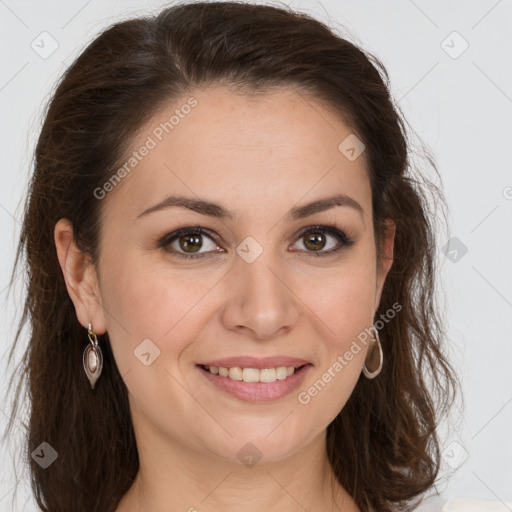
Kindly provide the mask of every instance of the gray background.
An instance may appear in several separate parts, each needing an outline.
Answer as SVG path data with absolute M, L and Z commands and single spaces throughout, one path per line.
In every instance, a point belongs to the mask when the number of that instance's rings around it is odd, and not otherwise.
M 349 37 L 380 58 L 389 70 L 393 94 L 410 123 L 436 156 L 450 210 L 450 233 L 441 235 L 440 248 L 452 237 L 450 259 L 440 250 L 442 301 L 446 303 L 450 342 L 450 355 L 463 383 L 465 405 L 464 414 L 443 427 L 443 474 L 438 487 L 443 500 L 456 497 L 474 497 L 497 501 L 495 512 L 511 510 L 504 502 L 512 502 L 512 439 L 510 434 L 512 419 L 512 338 L 509 330 L 512 314 L 512 178 L 511 166 L 512 126 L 512 74 L 510 64 L 512 53 L 512 4 L 510 0 L 453 1 L 399 0 L 287 1 L 292 7 L 311 13 L 338 29 L 348 30 Z M 11 344 L 22 309 L 23 280 L 18 278 L 14 295 L 6 295 L 22 214 L 20 201 L 25 193 L 33 149 L 40 125 L 42 107 L 58 77 L 81 49 L 106 25 L 133 15 L 154 12 L 166 2 L 95 0 L 44 1 L 0 0 L 2 64 L 0 79 L 1 128 L 0 247 L 0 298 L 2 302 L 0 357 Z M 0 510 L 9 509 L 14 485 L 19 482 L 17 511 L 31 512 L 37 510 L 30 497 L 27 474 L 12 475 L 12 454 L 20 451 L 14 444 L 2 446 L 0 494 Z M 0 426 L 3 430 L 9 404 L 4 400 L 6 357 L 0 360 L 1 381 Z M 59 45 L 51 55 L 45 55 L 54 44 Z

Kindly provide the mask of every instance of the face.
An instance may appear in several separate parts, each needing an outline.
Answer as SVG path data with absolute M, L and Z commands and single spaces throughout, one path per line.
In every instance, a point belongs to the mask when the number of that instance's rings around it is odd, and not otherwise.
M 90 320 L 98 335 L 107 331 L 117 364 L 128 390 L 135 431 L 158 433 L 177 445 L 207 456 L 241 460 L 239 451 L 250 441 L 266 460 L 278 460 L 300 450 L 322 433 L 346 403 L 360 375 L 368 348 L 364 344 L 338 372 L 335 364 L 372 323 L 391 259 L 378 263 L 373 232 L 370 186 L 364 152 L 354 160 L 337 147 L 355 131 L 311 98 L 283 88 L 259 97 L 236 95 L 221 87 L 194 91 L 195 106 L 186 107 L 189 96 L 169 105 L 140 130 L 131 148 L 141 157 L 125 176 L 101 201 L 102 217 L 99 272 L 90 286 L 98 300 L 76 299 L 77 314 L 84 327 Z M 267 362 L 265 368 L 309 364 L 291 376 L 271 383 L 248 383 L 208 373 L 197 364 L 247 357 L 284 359 Z M 218 207 L 195 203 L 188 208 L 169 201 L 166 206 L 145 212 L 171 196 L 212 203 Z M 303 209 L 305 205 L 337 195 L 345 197 L 328 207 Z M 388 256 L 392 256 L 392 232 L 385 243 Z M 320 378 L 324 384 L 314 393 L 307 392 Z M 259 366 L 250 360 L 234 366 Z M 175 114 L 172 127 L 161 128 Z M 331 379 L 321 377 L 331 369 Z M 273 378 L 272 370 L 261 373 Z M 255 372 L 245 372 L 249 381 Z

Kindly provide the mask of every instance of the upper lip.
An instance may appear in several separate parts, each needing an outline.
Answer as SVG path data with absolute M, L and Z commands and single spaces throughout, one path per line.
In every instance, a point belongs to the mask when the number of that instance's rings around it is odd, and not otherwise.
M 255 368 L 260 369 L 282 367 L 298 367 L 308 364 L 310 362 L 299 358 L 295 358 L 283 356 L 277 356 L 261 358 L 250 356 L 240 356 L 238 357 L 232 357 L 207 361 L 199 363 L 198 364 L 206 366 L 212 366 L 230 368 L 236 367 L 247 368 Z

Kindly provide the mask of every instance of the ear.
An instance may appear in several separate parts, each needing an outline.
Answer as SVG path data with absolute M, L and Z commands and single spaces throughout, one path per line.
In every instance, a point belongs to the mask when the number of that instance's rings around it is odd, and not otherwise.
M 105 318 L 96 270 L 91 261 L 90 256 L 79 250 L 74 241 L 72 223 L 67 219 L 62 218 L 55 224 L 54 237 L 59 262 L 69 295 L 74 304 L 78 321 L 86 330 L 90 322 L 95 333 L 99 335 L 104 334 L 106 330 Z
M 391 267 L 393 262 L 394 246 L 394 242 L 396 227 L 395 223 L 390 219 L 386 219 L 385 222 L 386 226 L 384 235 L 383 246 L 383 255 L 377 263 L 377 281 L 375 301 L 375 311 L 376 311 L 380 303 L 383 288 L 386 277 Z

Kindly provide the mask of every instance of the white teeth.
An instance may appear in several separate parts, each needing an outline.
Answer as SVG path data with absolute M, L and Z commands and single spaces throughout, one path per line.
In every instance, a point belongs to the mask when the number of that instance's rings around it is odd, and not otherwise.
M 260 379 L 259 377 L 260 382 L 274 382 L 277 380 L 276 377 L 276 371 L 275 367 L 270 369 L 261 369 L 260 372 Z
M 244 368 L 242 371 L 242 379 L 246 382 L 259 382 L 260 378 L 260 371 L 259 369 L 249 368 Z
M 230 368 L 211 366 L 212 367 L 204 366 L 205 369 L 210 371 L 210 373 L 230 378 L 234 380 L 242 380 L 249 383 L 259 382 L 268 383 L 274 382 L 277 380 L 283 380 L 295 373 L 296 367 L 291 366 L 289 367 L 265 368 L 267 369 L 248 368 L 234 367 Z
M 279 380 L 283 380 L 288 376 L 286 367 L 277 367 L 276 370 L 276 379 Z M 294 371 L 293 367 L 289 367 L 293 369 L 292 372 Z
M 228 374 L 229 378 L 233 379 L 234 380 L 242 380 L 243 376 L 242 371 L 242 369 L 238 367 L 232 367 L 234 368 L 230 368 Z

